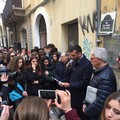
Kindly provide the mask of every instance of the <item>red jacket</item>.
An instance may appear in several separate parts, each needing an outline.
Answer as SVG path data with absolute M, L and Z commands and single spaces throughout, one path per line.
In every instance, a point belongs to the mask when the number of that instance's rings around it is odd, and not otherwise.
M 80 119 L 75 109 L 72 109 L 72 110 L 66 113 L 65 116 L 66 120 L 80 120 Z

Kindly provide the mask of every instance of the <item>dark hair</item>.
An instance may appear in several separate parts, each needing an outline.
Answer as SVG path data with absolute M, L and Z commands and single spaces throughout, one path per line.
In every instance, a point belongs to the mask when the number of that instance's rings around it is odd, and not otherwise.
M 34 49 L 37 53 L 39 51 L 39 47 L 38 46 L 34 46 Z
M 50 60 L 48 56 L 44 56 L 42 59 L 43 63 L 46 59 L 47 60 L 50 62 Z
M 81 52 L 82 54 L 82 50 L 80 46 L 78 45 L 73 45 L 70 49 L 69 51 L 71 52 L 75 50 L 77 51 L 75 52 Z
M 39 59 L 36 55 L 32 54 L 34 55 L 31 55 L 29 62 L 29 65 L 25 68 L 32 68 L 31 60 L 32 61 L 34 59 L 36 59 L 38 62 L 38 66 L 37 64 L 36 70 L 39 71 L 41 70 L 41 67 L 39 63 Z
M 25 50 L 25 53 L 27 53 L 27 52 L 26 48 L 22 48 L 21 51 L 24 50 Z
M 35 55 L 33 55 L 35 54 L 31 55 L 29 62 L 30 62 L 30 64 L 33 59 L 37 59 L 38 63 L 39 62 L 39 58 Z
M 60 54 L 57 53 L 59 52 L 54 52 L 52 55 L 52 59 L 54 54 L 55 56 L 56 54 L 57 60 L 59 60 Z
M 111 100 L 117 100 L 120 104 L 120 91 L 119 91 L 112 93 L 107 99 L 104 105 L 104 107 L 101 114 L 101 120 L 105 120 L 105 110 L 108 104 Z
M 36 51 L 35 49 L 31 49 L 31 53 L 33 52 L 37 52 Z
M 50 50 L 51 55 L 56 52 L 58 52 L 58 49 L 55 47 L 51 48 L 51 52 Z
M 23 63 L 20 69 L 23 70 L 24 70 L 24 68 L 25 66 L 23 57 L 19 56 L 17 56 L 13 57 L 13 58 L 10 62 L 7 67 L 9 67 L 7 68 L 13 71 L 15 71 L 19 70 L 18 63 L 21 58 L 23 62 Z
M 7 48 L 9 49 L 14 48 L 13 45 L 11 45 Z
M 48 56 L 44 56 L 41 60 L 41 67 L 44 67 L 44 61 L 47 60 L 49 61 L 49 65 L 50 64 L 50 60 Z
M 55 46 L 55 45 L 51 43 L 46 46 L 48 48 L 54 48 Z
M 41 68 L 43 71 L 47 71 L 46 70 L 50 72 L 52 72 L 53 67 L 52 67 L 49 57 L 45 56 L 41 59 Z M 47 66 L 43 63 L 47 60 L 48 62 Z
M 49 120 L 49 110 L 47 106 L 47 104 L 42 98 L 33 96 L 29 96 L 23 99 L 23 100 L 19 105 L 15 111 L 14 116 L 14 120 Z

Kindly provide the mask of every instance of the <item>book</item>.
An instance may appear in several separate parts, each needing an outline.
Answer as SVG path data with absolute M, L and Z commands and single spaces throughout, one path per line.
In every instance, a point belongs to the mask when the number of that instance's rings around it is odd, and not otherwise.
M 97 92 L 97 88 L 91 87 L 93 86 L 88 86 L 87 88 L 85 100 L 89 103 L 91 103 L 95 101 L 96 100 Z

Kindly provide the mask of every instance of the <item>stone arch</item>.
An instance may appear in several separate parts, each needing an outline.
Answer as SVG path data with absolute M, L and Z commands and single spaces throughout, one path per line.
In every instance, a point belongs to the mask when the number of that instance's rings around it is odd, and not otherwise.
M 46 28 L 47 36 L 46 34 L 47 38 L 47 44 L 50 43 L 51 40 L 49 39 L 51 38 L 50 35 L 50 22 L 49 17 L 44 7 L 39 7 L 35 12 L 33 21 L 32 25 L 33 23 L 33 30 L 32 28 L 33 32 L 32 30 L 33 36 L 33 41 L 34 39 L 33 44 L 33 46 L 37 46 L 40 47 L 40 43 L 39 30 L 39 24 L 41 16 L 43 16 L 46 24 Z
M 46 25 L 44 17 L 41 15 L 40 14 L 41 18 L 40 16 L 39 27 L 39 31 L 40 43 L 40 47 L 43 48 L 47 45 L 47 36 Z

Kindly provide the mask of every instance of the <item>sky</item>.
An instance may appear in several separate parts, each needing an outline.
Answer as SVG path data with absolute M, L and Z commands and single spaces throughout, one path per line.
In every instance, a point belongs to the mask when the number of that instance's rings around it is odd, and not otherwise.
M 3 13 L 3 11 L 5 3 L 6 0 L 0 0 L 0 13 Z

